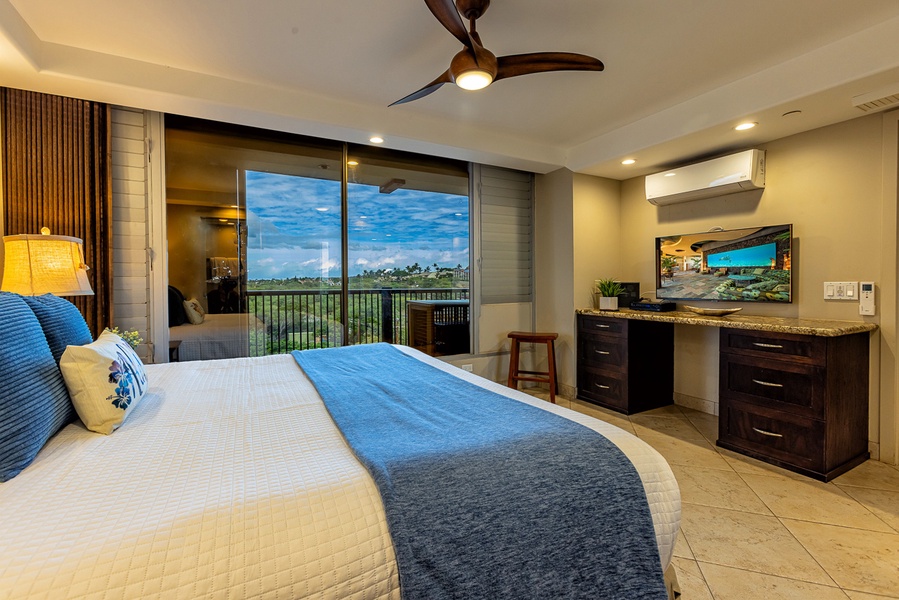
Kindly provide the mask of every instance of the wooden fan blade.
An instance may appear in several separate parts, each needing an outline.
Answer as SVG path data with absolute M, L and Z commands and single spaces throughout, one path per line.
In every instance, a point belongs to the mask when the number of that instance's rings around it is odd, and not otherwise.
M 434 92 L 442 86 L 443 84 L 452 82 L 453 80 L 449 69 L 436 79 L 422 88 L 388 105 L 392 106 L 409 102 L 422 98 Z
M 425 0 L 425 3 L 432 13 L 444 27 L 464 45 L 470 49 L 472 48 L 472 41 L 453 0 Z
M 495 55 L 484 47 L 482 43 L 479 35 L 476 31 L 472 31 L 470 34 L 472 44 L 470 48 L 474 55 L 476 62 L 480 68 L 493 72 L 496 67 L 496 59 Z
M 561 52 L 561 53 L 543 52 L 504 56 L 497 58 L 498 70 L 495 80 L 534 73 L 565 70 L 588 71 L 602 71 L 604 67 L 603 63 L 595 58 L 581 54 Z

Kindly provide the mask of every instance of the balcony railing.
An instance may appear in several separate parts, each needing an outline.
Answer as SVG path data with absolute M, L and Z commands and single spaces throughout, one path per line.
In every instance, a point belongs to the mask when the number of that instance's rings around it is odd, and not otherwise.
M 340 323 L 341 295 L 340 290 L 282 290 L 274 291 L 250 290 L 246 291 L 248 310 L 264 324 L 250 333 L 250 356 L 285 353 L 295 350 L 336 346 L 347 344 L 386 342 L 406 343 L 407 325 L 406 302 L 424 300 L 465 300 L 469 298 L 469 290 L 462 288 L 384 288 L 380 289 L 350 289 L 348 293 L 348 328 L 343 337 Z

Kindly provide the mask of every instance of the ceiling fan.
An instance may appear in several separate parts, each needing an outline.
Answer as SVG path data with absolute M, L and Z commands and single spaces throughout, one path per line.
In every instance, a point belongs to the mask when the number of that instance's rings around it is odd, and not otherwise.
M 484 47 L 476 30 L 476 21 L 488 8 L 491 0 L 424 0 L 429 9 L 444 27 L 466 47 L 454 56 L 448 69 L 433 81 L 422 88 L 394 102 L 390 106 L 417 100 L 434 92 L 446 83 L 455 83 L 464 89 L 473 90 L 481 89 L 501 79 L 533 73 L 564 70 L 603 71 L 604 65 L 598 59 L 581 54 L 562 52 L 546 52 L 522 54 L 497 57 Z M 462 16 L 469 20 L 469 27 L 466 31 Z

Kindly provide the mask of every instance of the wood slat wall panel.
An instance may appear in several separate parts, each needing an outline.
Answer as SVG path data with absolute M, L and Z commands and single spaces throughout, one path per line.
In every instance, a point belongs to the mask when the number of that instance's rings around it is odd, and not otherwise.
M 79 308 L 95 336 L 113 320 L 112 284 L 113 272 L 111 213 L 110 136 L 111 125 L 109 108 L 106 104 L 0 87 L 0 117 L 3 121 L 4 234 L 38 233 L 45 225 L 55 234 L 77 237 L 84 241 L 85 263 L 91 267 L 88 277 L 95 295 L 68 298 Z

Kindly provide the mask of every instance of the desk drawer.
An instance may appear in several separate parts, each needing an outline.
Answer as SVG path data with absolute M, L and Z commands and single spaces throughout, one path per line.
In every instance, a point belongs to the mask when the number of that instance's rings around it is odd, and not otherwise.
M 739 330 L 723 328 L 720 333 L 720 351 L 724 352 L 791 360 L 811 364 L 824 365 L 826 360 L 826 341 L 823 337 L 754 331 Z
M 625 337 L 627 333 L 628 320 L 621 318 L 617 318 L 599 317 L 584 314 L 578 315 L 578 333 L 596 333 L 606 335 Z
M 719 439 L 726 447 L 734 446 L 805 469 L 821 472 L 824 467 L 824 453 L 825 425 L 823 421 L 761 409 L 738 402 L 729 402 L 722 412 L 719 422 Z
M 626 378 L 619 373 L 604 371 L 587 367 L 582 367 L 579 373 L 578 384 L 579 397 L 594 401 L 619 411 L 627 412 L 627 385 Z
M 601 335 L 578 335 L 578 357 L 584 364 L 609 370 L 622 371 L 626 369 L 626 359 L 627 349 L 626 340 L 618 337 Z
M 736 355 L 721 355 L 720 384 L 721 393 L 729 398 L 734 398 L 754 404 L 811 418 L 824 418 L 824 397 L 826 381 L 825 370 L 820 367 L 783 361 L 759 359 L 753 357 Z

